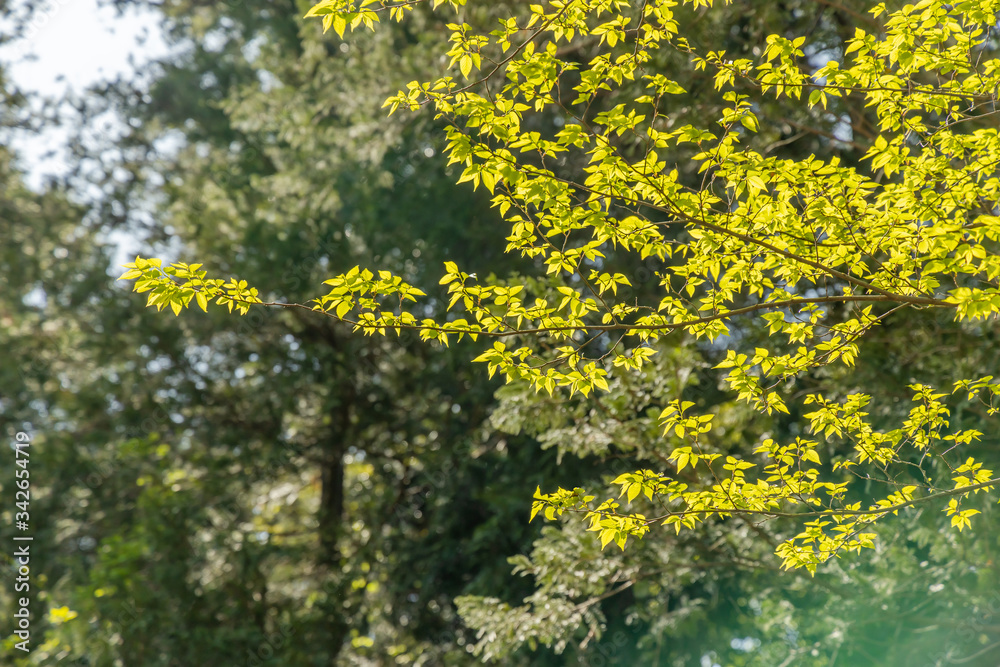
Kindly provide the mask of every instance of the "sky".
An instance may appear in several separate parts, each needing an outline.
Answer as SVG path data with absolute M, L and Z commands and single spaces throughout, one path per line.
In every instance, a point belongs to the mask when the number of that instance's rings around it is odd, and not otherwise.
M 4 63 L 9 78 L 25 92 L 33 91 L 56 99 L 68 91 L 79 93 L 92 84 L 134 71 L 130 58 L 140 67 L 145 61 L 167 55 L 168 48 L 158 27 L 158 17 L 154 12 L 131 11 L 119 16 L 111 6 L 99 6 L 98 0 L 48 0 L 27 30 L 25 39 L 0 47 L 0 62 Z M 67 167 L 65 155 L 59 155 L 59 146 L 65 145 L 69 129 L 52 128 L 39 137 L 16 136 L 11 142 L 21 157 L 20 164 L 27 173 L 29 187 L 39 188 L 46 174 L 64 173 Z M 56 150 L 56 156 L 44 157 L 49 150 Z M 4 18 L 0 16 L 0 29 L 4 28 Z

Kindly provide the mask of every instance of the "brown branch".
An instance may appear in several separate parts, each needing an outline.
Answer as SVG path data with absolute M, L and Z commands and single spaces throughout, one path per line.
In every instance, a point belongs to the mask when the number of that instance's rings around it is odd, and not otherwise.
M 933 494 L 894 505 L 881 508 L 862 510 L 827 510 L 797 513 L 787 512 L 778 512 L 766 510 L 747 510 L 739 508 L 713 508 L 702 510 L 684 510 L 670 513 L 645 521 L 646 526 L 672 516 L 680 516 L 706 514 L 729 514 L 762 515 L 779 518 L 799 518 L 832 516 L 877 516 L 895 512 L 910 506 L 943 498 L 959 495 L 1000 484 L 1000 478 L 995 478 L 984 482 Z M 594 510 L 566 510 L 570 511 L 585 511 L 589 512 Z
M 237 302 L 270 307 L 301 309 L 322 314 L 333 319 L 362 328 L 380 328 L 396 330 L 433 331 L 445 333 L 465 334 L 496 338 L 501 338 L 521 335 L 578 331 L 582 330 L 603 331 L 642 331 L 675 330 L 763 310 L 801 305 L 840 302 L 885 302 L 896 303 L 903 301 L 907 304 L 917 303 L 939 307 L 952 307 L 952 304 L 937 299 L 921 299 L 918 303 L 909 297 L 901 297 L 897 298 L 893 295 L 842 295 L 840 296 L 819 296 L 812 298 L 796 298 L 780 301 L 760 303 L 709 316 L 674 323 L 646 324 L 623 324 L 538 327 L 529 329 L 512 329 L 504 331 L 492 331 L 450 328 L 442 326 L 365 323 L 339 317 L 319 308 L 297 303 L 271 302 L 247 302 L 233 299 Z

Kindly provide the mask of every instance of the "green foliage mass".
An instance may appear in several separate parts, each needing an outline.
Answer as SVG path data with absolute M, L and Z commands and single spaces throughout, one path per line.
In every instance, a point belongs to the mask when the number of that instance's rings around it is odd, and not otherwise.
M 516 265 L 481 244 L 482 227 L 469 223 L 490 215 L 487 199 L 454 187 L 430 118 L 379 120 L 381 100 L 406 80 L 378 79 L 345 66 L 335 75 L 317 65 L 335 58 L 383 72 L 400 55 L 426 70 L 421 42 L 404 32 L 374 36 L 364 49 L 328 49 L 319 34 L 297 21 L 266 21 L 269 3 L 194 7 L 180 3 L 169 7 L 179 55 L 153 68 L 153 81 L 123 81 L 87 99 L 84 111 L 96 117 L 111 108 L 130 120 L 127 136 L 77 146 L 85 159 L 100 154 L 102 171 L 73 174 L 101 188 L 97 202 L 73 206 L 63 187 L 36 195 L 23 189 L 18 172 L 4 161 L 4 275 L 12 276 L 2 296 L 4 384 L 0 414 L 5 428 L 32 432 L 36 584 L 33 652 L 29 658 L 6 644 L 3 653 L 26 664 L 175 665 L 278 663 L 296 665 L 405 660 L 415 664 L 462 664 L 472 635 L 455 614 L 453 597 L 507 589 L 525 595 L 530 587 L 512 577 L 505 559 L 527 549 L 538 530 L 522 521 L 530 507 L 530 489 L 555 475 L 555 457 L 525 438 L 507 437 L 484 428 L 496 386 L 445 350 L 435 351 L 415 340 L 363 340 L 344 328 L 287 313 L 252 312 L 237 320 L 215 312 L 184 327 L 132 310 L 133 302 L 108 273 L 118 242 L 207 258 L 215 268 L 270 277 L 272 298 L 304 299 L 332 265 L 379 262 L 416 281 L 447 257 L 475 258 L 507 273 Z M 287 112 L 301 104 L 314 109 L 314 133 L 295 131 L 304 118 Z M 47 611 L 67 606 L 76 617 L 47 625 Z M 301 165 L 294 177 L 281 165 Z M 13 637 L 5 614 L 3 638 Z
M 106 248 L 92 232 L 78 243 L 102 250 L 85 262 L 11 258 L 23 275 L 45 280 L 43 309 L 19 300 L 39 283 L 25 281 L 11 295 L 9 312 L 59 322 L 46 340 L 23 325 L 11 343 L 34 352 L 33 373 L 1 413 L 9 424 L 44 425 L 42 474 L 71 490 L 43 514 L 64 517 L 49 528 L 53 606 L 68 604 L 98 630 L 82 631 L 78 621 L 56 622 L 41 661 L 89 655 L 94 664 L 229 664 L 267 648 L 279 664 L 467 664 L 468 652 L 507 664 L 993 664 L 997 145 L 995 3 L 927 3 L 867 13 L 856 3 L 775 3 L 775 6 L 562 1 L 476 7 L 458 2 L 317 4 L 310 11 L 347 41 L 268 6 L 166 6 L 178 36 L 192 48 L 146 91 L 115 93 L 141 129 L 122 142 L 121 162 L 136 178 L 105 180 L 109 219 L 137 220 L 148 188 L 164 195 L 147 240 L 161 256 L 181 254 L 202 266 L 140 258 L 128 270 L 138 289 L 176 313 L 193 303 L 208 311 L 176 321 L 135 313 L 120 291 L 105 286 Z M 77 212 L 53 193 L 36 246 L 72 235 Z M 173 155 L 156 147 L 170 130 L 185 137 Z M 387 118 L 375 112 L 394 91 L 388 105 L 420 110 Z
M 326 282 L 331 288 L 312 308 L 368 334 L 416 330 L 428 341 L 486 337 L 496 340 L 476 361 L 539 390 L 607 391 L 611 369 L 640 370 L 655 351 L 651 344 L 678 329 L 710 344 L 732 336 L 735 318 L 754 314 L 766 323 L 769 335 L 789 343 L 742 352 L 731 348 L 717 365 L 737 397 L 767 415 L 789 412 L 784 390 L 801 374 L 833 364 L 855 365 L 861 338 L 900 308 L 950 309 L 959 321 L 975 322 L 1000 313 L 998 237 L 1000 133 L 977 124 L 1000 84 L 1000 60 L 982 57 L 998 7 L 993 2 L 921 3 L 887 15 L 880 35 L 857 28 L 838 59 L 816 66 L 805 60 L 805 37 L 769 36 L 759 58 L 728 58 L 724 51 L 700 51 L 680 34 L 672 3 L 559 2 L 499 21 L 499 29 L 480 35 L 467 23 L 449 23 L 449 66 L 459 71 L 425 83 L 414 81 L 384 104 L 392 110 L 430 105 L 447 123 L 449 162 L 464 166 L 460 180 L 484 186 L 511 229 L 506 251 L 535 261 L 546 274 L 573 278 L 554 297 L 517 285 L 482 282 L 449 260 L 439 284 L 448 286 L 450 310 L 463 306 L 470 318 L 420 318 L 406 305 L 426 293 L 390 272 L 355 268 Z M 992 415 L 1000 387 L 990 375 L 957 379 L 946 393 L 919 382 L 910 385 L 915 406 L 899 427 L 879 432 L 868 419 L 871 394 L 854 393 L 841 402 L 813 392 L 800 398 L 812 434 L 851 440 L 855 451 L 823 461 L 819 439 L 761 440 L 743 456 L 712 454 L 706 447 L 715 414 L 690 414 L 695 403 L 674 399 L 658 415 L 664 430 L 685 442 L 667 456 L 678 475 L 688 466 L 707 468 L 706 483 L 693 487 L 672 474 L 647 470 L 619 475 L 620 496 L 656 501 L 655 515 L 624 511 L 615 499 L 600 501 L 578 489 L 536 494 L 533 511 L 552 519 L 568 511 L 582 512 L 604 545 L 645 535 L 656 524 L 690 528 L 716 514 L 803 518 L 802 531 L 776 547 L 785 568 L 815 568 L 839 552 L 874 547 L 876 522 L 912 505 L 941 500 L 958 531 L 981 511 L 962 502 L 996 483 L 991 470 L 960 449 L 983 436 L 977 429 L 950 430 L 945 397 L 954 392 L 985 401 Z M 864 156 L 865 171 L 832 158 L 781 159 L 761 154 L 744 140 L 761 128 L 751 97 L 726 89 L 739 77 L 764 95 L 808 100 L 808 106 L 826 108 L 829 99 L 861 94 L 876 113 L 878 135 Z M 150 294 L 147 304 L 179 310 L 196 297 L 204 310 L 209 299 L 246 310 L 261 300 L 241 282 L 208 282 L 179 264 L 165 270 L 138 257 L 123 277 Z M 668 110 L 671 96 L 686 93 L 680 83 L 645 68 L 660 48 L 688 53 L 695 70 L 712 70 L 725 104 L 714 128 L 674 124 Z M 661 260 L 659 303 L 616 299 L 630 279 L 603 266 L 607 248 Z M 315 5 L 306 16 L 323 16 L 324 29 L 373 28 L 381 12 L 400 22 L 414 6 L 330 0 Z M 687 187 L 665 152 L 692 143 L 702 183 Z M 848 500 L 850 475 L 881 478 L 887 489 L 865 503 Z M 575 38 L 595 40 L 603 49 L 585 65 L 559 55 L 560 42 L 572 46 Z M 598 97 L 635 80 L 643 90 L 629 102 L 594 110 Z M 550 137 L 525 126 L 524 116 L 545 111 L 559 115 L 563 128 Z M 951 472 L 944 483 L 932 479 L 922 463 L 940 458 Z M 511 344 L 530 336 L 551 341 L 551 355 L 534 346 Z M 846 317 L 830 322 L 826 311 L 835 303 L 849 306 Z M 584 165 L 578 177 L 557 167 L 570 159 Z M 617 341 L 584 349 L 606 333 Z M 459 12 L 464 2 L 437 2 Z M 881 4 L 870 12 L 877 18 L 888 12 Z
M 947 377 L 928 373 L 907 383 L 907 409 L 879 405 L 871 390 L 805 389 L 858 364 L 865 338 L 908 310 L 933 320 L 941 310 L 972 333 L 1000 310 L 997 255 L 1000 138 L 991 120 L 1000 78 L 1000 61 L 992 56 L 996 2 L 920 3 L 891 10 L 879 4 L 832 55 L 800 36 L 770 35 L 751 57 L 734 57 L 710 44 L 692 44 L 671 4 L 609 2 L 537 4 L 500 20 L 492 32 L 462 22 L 462 2 L 439 2 L 459 17 L 448 25 L 449 74 L 412 83 L 385 103 L 391 111 L 432 107 L 446 123 L 449 160 L 464 169 L 460 179 L 485 188 L 509 227 L 506 250 L 533 261 L 539 278 L 508 281 L 481 280 L 448 261 L 441 282 L 450 293 L 448 318 L 424 317 L 406 305 L 423 291 L 396 275 L 356 268 L 326 281 L 331 290 L 310 303 L 311 308 L 369 335 L 413 329 L 429 340 L 491 339 L 491 347 L 477 357 L 489 370 L 552 396 L 612 390 L 608 379 L 649 365 L 661 338 L 680 330 L 719 354 L 713 364 L 736 399 L 776 422 L 795 411 L 798 430 L 779 439 L 758 431 L 733 449 L 718 446 L 715 422 L 721 411 L 675 395 L 662 403 L 656 418 L 667 444 L 659 465 L 623 472 L 610 480 L 622 501 L 576 487 L 536 492 L 532 516 L 580 513 L 603 545 L 646 537 L 659 525 L 692 530 L 708 520 L 744 517 L 753 521 L 791 519 L 796 527 L 772 545 L 783 566 L 813 572 L 840 552 L 876 548 L 877 527 L 911 507 L 936 506 L 960 532 L 983 510 L 974 497 L 998 482 L 979 453 L 983 429 L 951 416 L 981 401 L 989 418 L 1000 390 L 989 370 Z M 857 163 L 836 155 L 777 157 L 757 145 L 768 98 L 822 115 L 831 105 L 842 114 L 859 100 L 868 117 L 868 142 L 831 137 L 860 149 Z M 694 70 L 708 72 L 723 101 L 716 122 L 680 123 L 672 99 L 688 92 L 675 75 L 652 68 L 660 50 L 687 55 Z M 389 18 L 402 21 L 415 5 L 329 0 L 309 10 L 339 34 Z M 659 259 L 658 291 L 641 298 L 619 298 L 618 289 L 633 286 L 628 276 L 611 268 L 612 256 Z M 193 287 L 136 265 L 138 288 L 162 290 L 153 305 L 190 300 Z M 489 623 L 480 602 L 463 609 L 473 624 L 525 641 L 508 619 Z M 696 182 L 678 164 L 682 154 L 695 168 Z M 534 635 L 547 643 L 558 641 L 548 628 Z M 567 55 L 590 47 L 589 60 Z M 854 135 L 864 133 L 864 123 L 849 123 Z M 547 113 L 556 128 L 537 127 Z

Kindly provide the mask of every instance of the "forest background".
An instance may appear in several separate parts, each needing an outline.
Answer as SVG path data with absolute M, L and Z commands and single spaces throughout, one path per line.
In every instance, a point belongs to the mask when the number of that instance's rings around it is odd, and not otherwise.
M 503 253 L 503 235 L 486 193 L 455 183 L 461 172 L 446 166 L 442 128 L 430 112 L 387 116 L 381 103 L 411 80 L 435 76 L 444 29 L 428 12 L 343 40 L 302 18 L 308 3 L 166 1 L 147 5 L 161 13 L 172 56 L 72 99 L 77 115 L 71 172 L 32 192 L 11 151 L 0 152 L 0 276 L 0 418 L 6 435 L 31 432 L 34 650 L 24 657 L 6 613 L 2 650 L 11 664 L 186 665 L 470 664 L 484 658 L 504 664 L 823 665 L 991 665 L 1000 641 L 996 511 L 986 502 L 972 532 L 948 531 L 949 518 L 934 508 L 903 512 L 883 530 L 878 549 L 828 562 L 815 573 L 782 570 L 773 550 L 791 528 L 781 521 L 709 521 L 691 532 L 659 531 L 623 551 L 601 545 L 576 518 L 549 525 L 527 521 L 536 486 L 607 487 L 619 472 L 664 465 L 657 414 L 675 397 L 691 401 L 723 426 L 720 449 L 802 433 L 802 414 L 760 416 L 726 391 L 714 366 L 725 356 L 723 347 L 680 337 L 663 341 L 652 364 L 600 395 L 551 398 L 516 383 L 504 387 L 467 362 L 482 350 L 470 341 L 439 349 L 409 338 L 362 338 L 347 327 L 291 311 L 254 311 L 242 318 L 190 312 L 175 320 L 141 308 L 117 278 L 121 246 L 146 254 L 195 257 L 218 273 L 252 278 L 290 301 L 306 301 L 328 276 L 357 264 L 386 268 L 433 294 L 445 259 L 505 277 L 531 268 Z M 907 415 L 914 380 L 942 382 L 989 373 L 998 356 L 996 329 L 901 313 L 864 341 L 866 364 L 853 372 L 827 369 L 808 378 L 812 386 L 847 396 L 859 388 L 899 404 L 874 417 L 888 425 Z M 688 41 L 735 55 L 758 57 L 767 35 L 808 36 L 807 64 L 839 54 L 857 27 L 879 31 L 865 3 L 789 1 L 677 10 Z M 824 111 L 760 96 L 758 150 L 781 157 L 832 156 L 858 166 L 877 135 L 872 110 L 847 97 Z M 724 103 L 709 74 L 690 69 L 683 54 L 663 52 L 652 66 L 680 78 L 687 92 L 674 101 L 677 121 L 717 118 Z M 30 115 L 24 94 L 5 84 L 3 127 L 41 132 L 52 119 Z M 984 431 L 976 456 L 996 469 L 996 437 L 982 412 L 957 410 L 951 425 Z M 618 265 L 638 296 L 655 293 L 657 258 Z M 469 6 L 463 20 L 486 27 L 512 10 L 499 2 Z M 746 326 L 740 344 L 752 348 L 768 331 Z M 100 130 L 109 111 L 122 120 L 122 136 Z M 14 511 L 5 505 L 0 535 L 10 544 Z M 14 609 L 13 588 L 4 587 L 0 605 Z M 11 495 L 13 476 L 4 472 L 2 494 Z M 583 62 L 594 44 L 574 46 Z

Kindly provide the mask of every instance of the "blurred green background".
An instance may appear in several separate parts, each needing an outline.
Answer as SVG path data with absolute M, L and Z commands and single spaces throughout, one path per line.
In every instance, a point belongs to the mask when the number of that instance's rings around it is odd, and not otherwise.
M 712 367 L 721 351 L 677 336 L 640 376 L 618 378 L 601 397 L 551 398 L 486 379 L 474 342 L 439 349 L 410 337 L 373 339 L 298 311 L 159 315 L 115 280 L 119 264 L 137 253 L 204 264 L 213 274 L 247 278 L 267 300 L 307 301 L 326 277 L 356 265 L 392 270 L 429 293 L 428 315 L 444 312 L 438 278 L 445 258 L 480 274 L 504 277 L 532 268 L 502 253 L 506 231 L 483 193 L 458 185 L 443 156 L 442 126 L 428 113 L 385 115 L 381 101 L 411 80 L 429 78 L 443 66 L 444 18 L 421 6 L 406 22 L 340 38 L 301 18 L 309 4 L 261 0 L 120 2 L 109 5 L 124 18 L 140 11 L 160 27 L 145 63 L 63 96 L 44 99 L 0 68 L 2 141 L 0 159 L 0 424 L 7 443 L 20 431 L 31 434 L 32 652 L 15 649 L 14 451 L 3 447 L 0 482 L 3 665 L 181 666 L 464 665 L 487 659 L 510 665 L 999 665 L 1000 631 L 996 511 L 986 502 L 972 532 L 946 531 L 947 517 L 931 507 L 907 512 L 889 524 L 877 550 L 830 563 L 815 575 L 780 571 L 772 549 L 793 527 L 779 522 L 714 521 L 682 535 L 657 530 L 624 553 L 600 547 L 576 520 L 527 523 L 535 486 L 602 488 L 623 470 L 661 466 L 665 453 L 654 416 L 678 396 L 718 414 L 720 452 L 737 450 L 766 432 L 777 438 L 801 432 L 800 414 L 762 418 L 722 391 Z M 823 370 L 803 378 L 794 391 L 868 392 L 885 399 L 878 419 L 892 424 L 908 412 L 910 382 L 939 383 L 990 373 L 1000 357 L 996 328 L 913 314 L 892 317 L 865 345 L 857 371 Z M 768 33 L 808 37 L 810 63 L 834 58 L 857 27 L 878 31 L 862 2 L 746 2 L 708 10 L 678 9 L 683 33 L 695 47 L 757 56 Z M 771 98 L 755 100 L 763 125 L 754 147 L 784 157 L 819 156 L 857 164 L 875 135 L 870 110 L 850 97 L 822 112 Z M 679 80 L 688 91 L 670 112 L 679 124 L 717 118 L 722 96 L 677 53 L 661 53 L 653 66 Z M 1 2 L 6 47 L 33 40 L 65 3 Z M 967 408 L 952 415 L 952 427 L 984 430 L 976 459 L 996 465 L 998 437 L 983 413 Z M 640 296 L 656 293 L 656 262 L 608 255 Z M 517 3 L 471 2 L 461 18 L 485 30 L 519 9 Z M 52 177 L 39 177 L 40 154 L 14 148 L 62 143 L 64 167 Z M 733 344 L 750 347 L 767 335 L 748 324 Z M 559 118 L 533 117 L 541 132 L 558 127 Z M 573 57 L 588 61 L 597 45 L 580 43 Z

